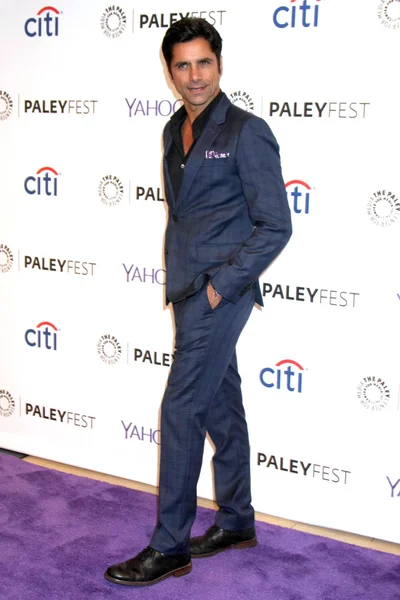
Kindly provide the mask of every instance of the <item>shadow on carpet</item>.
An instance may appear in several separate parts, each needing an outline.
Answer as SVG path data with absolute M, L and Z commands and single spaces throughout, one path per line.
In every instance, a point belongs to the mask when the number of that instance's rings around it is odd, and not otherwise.
M 400 600 L 400 558 L 395 556 L 263 523 L 257 523 L 259 547 L 242 551 L 229 551 L 208 559 L 193 561 L 193 571 L 183 578 L 169 578 L 152 587 L 130 588 L 112 584 L 102 577 L 107 565 L 130 558 L 148 544 L 156 518 L 156 498 L 152 495 L 36 466 L 7 455 L 0 455 L 0 600 L 122 600 L 133 598 L 150 598 L 157 600 Z M 199 508 L 193 533 L 199 535 L 213 523 L 214 511 Z

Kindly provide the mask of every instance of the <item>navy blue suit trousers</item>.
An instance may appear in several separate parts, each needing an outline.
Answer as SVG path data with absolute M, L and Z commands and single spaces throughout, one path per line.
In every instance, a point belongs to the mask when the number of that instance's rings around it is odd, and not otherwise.
M 241 332 L 248 319 L 254 305 L 256 292 L 254 284 L 235 304 L 223 298 L 215 310 L 211 308 L 207 294 L 207 284 L 193 295 L 173 305 L 176 330 L 175 354 L 162 404 L 161 423 L 161 449 L 159 487 L 159 509 L 158 520 L 150 544 L 154 549 L 167 554 L 182 554 L 188 552 L 191 527 L 196 515 L 197 495 L 196 490 L 201 468 L 207 430 L 215 446 L 215 454 L 213 460 L 216 500 L 219 507 L 216 517 L 216 524 L 220 527 L 231 531 L 245 529 L 254 526 L 254 511 L 251 505 L 250 479 L 249 442 L 241 391 L 241 380 L 238 372 L 235 348 Z

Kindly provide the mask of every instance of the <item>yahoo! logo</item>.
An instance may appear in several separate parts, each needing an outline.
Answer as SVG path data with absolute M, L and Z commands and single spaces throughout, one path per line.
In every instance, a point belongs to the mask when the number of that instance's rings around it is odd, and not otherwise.
M 170 116 L 176 112 L 181 106 L 183 101 L 180 99 L 174 101 L 166 100 L 143 100 L 136 98 L 131 101 L 127 98 L 124 98 L 129 108 L 129 117 L 140 116 L 160 116 L 165 117 Z
M 275 364 L 278 369 L 266 368 L 262 369 L 260 373 L 260 381 L 265 387 L 270 388 L 276 387 L 278 390 L 285 389 L 291 392 L 295 392 L 302 393 L 302 372 L 305 369 L 297 362 L 292 360 L 284 359 Z M 280 367 L 288 365 L 284 371 Z M 292 365 L 296 367 L 298 371 L 292 369 Z
M 395 483 L 393 479 L 393 482 L 392 482 L 388 475 L 386 477 L 391 489 L 391 498 L 398 497 L 400 497 L 400 477 Z
M 320 0 L 301 0 L 297 5 L 295 4 L 296 0 L 290 0 L 291 6 L 281 6 L 276 9 L 273 14 L 273 22 L 275 26 L 282 29 L 288 27 L 293 28 L 300 24 L 304 27 L 317 27 L 319 22 L 319 4 Z
M 24 184 L 24 188 L 27 193 L 31 195 L 37 194 L 40 195 L 42 193 L 48 196 L 57 196 L 57 178 L 56 178 L 59 174 L 56 170 L 50 167 L 41 167 L 36 173 L 39 177 L 30 176 L 25 179 Z M 48 172 L 52 173 L 56 177 L 52 177 Z M 44 171 L 45 173 L 44 175 L 40 176 Z
M 141 267 L 135 266 L 133 263 L 129 268 L 123 263 L 124 268 L 126 273 L 126 281 L 129 282 L 140 281 L 138 282 L 144 283 L 151 282 L 152 284 L 156 283 L 161 285 L 165 285 L 165 281 L 166 273 L 165 269 L 159 268 L 160 269 L 151 268 Z
M 57 9 L 51 6 L 46 6 L 37 12 L 37 18 L 29 18 L 25 23 L 24 29 L 27 36 L 32 37 L 45 35 L 50 36 L 58 36 L 59 32 L 58 15 L 61 13 Z M 41 16 L 44 12 L 46 16 Z
M 292 180 L 285 184 L 285 187 L 287 191 L 288 197 L 289 202 L 292 206 L 294 213 L 298 214 L 302 213 L 309 214 L 310 206 L 310 195 L 311 187 L 305 182 L 301 180 Z M 291 203 L 289 196 L 293 197 Z
M 141 441 L 146 441 L 150 443 L 154 443 L 160 446 L 160 430 L 156 429 L 154 430 L 150 428 L 147 433 L 142 425 L 141 427 L 136 425 L 131 422 L 129 424 L 125 424 L 123 420 L 120 421 L 124 429 L 125 435 L 125 439 L 135 439 Z
M 28 329 L 25 333 L 25 340 L 28 345 L 32 347 L 38 346 L 39 348 L 44 347 L 50 350 L 57 350 L 57 335 L 56 333 L 58 330 L 52 323 L 48 322 L 40 322 L 36 327 L 36 329 Z M 50 326 L 55 332 L 51 332 L 49 329 Z M 42 336 L 45 338 L 43 342 Z M 39 329 L 44 326 L 44 329 Z

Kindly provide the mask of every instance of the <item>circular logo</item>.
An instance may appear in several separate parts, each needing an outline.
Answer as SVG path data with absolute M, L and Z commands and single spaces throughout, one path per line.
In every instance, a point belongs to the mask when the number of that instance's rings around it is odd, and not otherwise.
M 251 97 L 245 92 L 239 91 L 230 93 L 230 98 L 231 102 L 244 110 L 249 111 L 254 111 L 254 103 Z
M 97 344 L 97 350 L 99 355 L 102 360 L 108 364 L 115 364 L 120 359 L 122 351 L 121 346 L 118 341 L 114 336 L 110 335 L 103 335 L 99 340 Z
M 362 406 L 367 409 L 373 411 L 379 411 L 386 407 L 390 399 L 390 390 L 383 380 L 374 376 L 365 377 L 360 383 L 357 388 L 357 395 Z
M 400 0 L 380 0 L 378 8 L 378 16 L 381 24 L 388 28 L 393 29 L 400 29 Z
M 5 273 L 9 271 L 12 268 L 13 264 L 13 255 L 10 249 L 6 245 L 2 244 L 0 244 L 0 272 Z
M 397 220 L 400 215 L 400 200 L 390 191 L 381 190 L 374 193 L 369 199 L 367 207 L 367 213 L 373 223 L 376 225 L 384 227 L 392 225 Z
M 0 91 L 0 121 L 5 120 L 11 115 L 13 107 L 13 102 L 10 95 L 6 92 L 4 91 Z
M 124 190 L 123 185 L 119 178 L 115 176 L 111 175 L 105 175 L 101 180 L 99 184 L 98 189 L 99 195 L 103 203 L 109 206 L 114 206 L 120 202 L 123 197 Z
M 103 32 L 107 37 L 112 38 L 116 38 L 120 36 L 125 30 L 127 21 L 126 16 L 123 10 L 118 6 L 113 5 L 107 8 L 104 12 L 101 18 L 101 27 Z
M 4 390 L 0 390 L 0 416 L 7 417 L 11 416 L 15 409 L 15 402 L 12 396 L 8 391 Z

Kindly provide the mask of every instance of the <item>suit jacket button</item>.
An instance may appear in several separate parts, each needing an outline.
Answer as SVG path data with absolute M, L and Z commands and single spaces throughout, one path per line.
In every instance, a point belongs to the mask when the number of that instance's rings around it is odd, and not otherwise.
M 164 251 L 166 255 L 168 254 L 168 250 L 166 248 Z
M 177 222 L 178 220 L 178 216 L 177 215 L 173 215 L 172 219 L 173 219 L 174 222 Z

